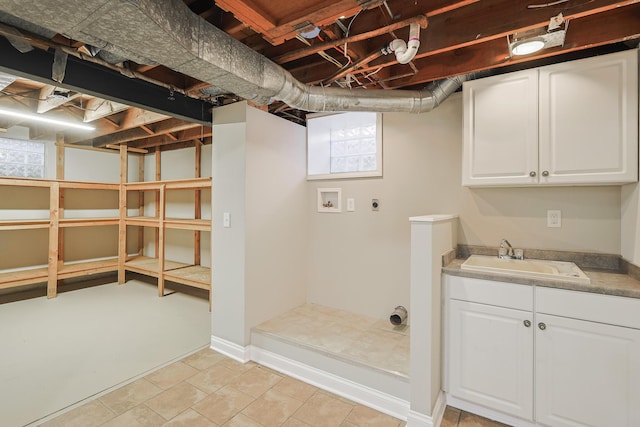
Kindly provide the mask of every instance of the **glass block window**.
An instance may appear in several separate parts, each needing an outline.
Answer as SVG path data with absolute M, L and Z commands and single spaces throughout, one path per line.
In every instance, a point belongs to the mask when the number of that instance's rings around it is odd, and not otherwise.
M 314 115 L 307 119 L 308 173 L 308 179 L 369 177 L 382 175 L 382 141 L 380 128 L 381 114 L 377 113 L 354 112 L 326 115 Z
M 0 176 L 12 177 L 35 178 L 45 178 L 45 145 L 41 142 L 4 138 L 0 138 Z

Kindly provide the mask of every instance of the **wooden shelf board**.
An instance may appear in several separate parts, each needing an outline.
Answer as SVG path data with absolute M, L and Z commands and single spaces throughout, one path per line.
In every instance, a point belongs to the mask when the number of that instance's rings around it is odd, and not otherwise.
M 12 287 L 44 282 L 48 281 L 48 267 L 39 267 L 37 268 L 32 268 L 23 270 L 8 272 L 0 272 L 0 289 L 3 289 Z
M 211 220 L 205 219 L 182 219 L 168 218 L 164 220 L 165 228 L 174 229 L 181 229 L 203 231 L 211 231 Z
M 211 269 L 206 267 L 194 265 L 168 271 L 165 274 L 165 279 L 175 282 L 207 290 L 211 290 Z
M 0 178 L 0 185 L 13 186 L 21 186 L 42 187 L 50 187 L 52 181 L 50 180 L 37 179 L 17 178 L 11 178 L 5 177 L 7 178 Z
M 69 189 L 75 189 L 98 190 L 103 190 L 118 191 L 120 187 L 120 184 L 116 183 L 85 182 L 62 181 L 58 181 L 60 185 L 60 188 Z
M 59 227 L 73 227 L 94 226 L 119 225 L 119 218 L 68 218 L 66 219 L 59 219 Z
M 0 180 L 0 185 L 13 186 L 44 187 L 49 187 L 54 183 L 59 183 L 60 188 L 85 189 L 98 190 L 102 189 L 115 191 L 119 190 L 120 183 L 89 182 L 77 181 L 56 180 L 29 178 L 18 178 L 2 177 Z
M 137 256 L 128 259 L 125 263 L 125 269 L 143 274 L 154 275 L 152 276 L 157 277 L 159 273 L 159 260 L 156 258 L 141 256 Z M 165 271 L 168 271 L 189 266 L 189 264 L 182 263 L 173 261 L 165 260 Z
M 125 224 L 129 226 L 157 227 L 156 228 L 160 226 L 160 219 L 153 217 L 127 217 L 125 220 Z
M 127 190 L 132 191 L 158 191 L 163 184 L 167 190 L 182 189 L 199 189 L 210 188 L 212 180 L 209 176 L 208 178 L 197 178 L 173 180 L 153 181 L 135 182 L 127 183 L 126 186 Z
M 38 219 L 36 220 L 4 220 L 0 221 L 0 230 L 15 230 L 28 229 L 49 228 L 50 220 L 48 219 Z
M 63 279 L 100 273 L 113 271 L 117 271 L 118 265 L 118 257 L 101 260 L 86 261 L 74 263 L 63 264 L 58 267 L 58 279 Z

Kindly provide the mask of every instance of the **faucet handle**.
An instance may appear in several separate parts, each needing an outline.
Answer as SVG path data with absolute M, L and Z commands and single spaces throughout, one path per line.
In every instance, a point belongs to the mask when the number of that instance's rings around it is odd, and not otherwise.
M 514 249 L 514 255 L 515 259 L 521 260 L 524 259 L 523 249 Z

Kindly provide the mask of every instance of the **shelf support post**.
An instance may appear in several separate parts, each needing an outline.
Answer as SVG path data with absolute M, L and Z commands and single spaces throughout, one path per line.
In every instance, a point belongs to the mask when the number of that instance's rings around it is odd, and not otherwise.
M 52 182 L 50 188 L 50 208 L 49 241 L 48 266 L 47 298 L 53 298 L 57 296 L 58 271 L 59 251 L 58 253 L 59 243 L 58 239 L 59 235 L 59 218 L 60 188 L 58 182 Z
M 126 185 L 128 173 L 128 159 L 127 144 L 120 144 L 120 177 L 119 200 L 119 217 L 118 250 L 118 284 L 124 284 L 126 279 L 125 270 L 125 265 L 127 254 L 126 233 L 127 197 L 127 190 Z

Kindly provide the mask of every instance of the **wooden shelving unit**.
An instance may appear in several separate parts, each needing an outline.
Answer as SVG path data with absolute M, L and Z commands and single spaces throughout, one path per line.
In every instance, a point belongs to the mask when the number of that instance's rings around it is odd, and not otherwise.
M 98 191 L 119 191 L 120 184 L 82 182 L 55 180 L 0 178 L 0 186 L 43 188 L 48 189 L 49 205 L 49 218 L 28 220 L 16 219 L 0 220 L 0 231 L 38 229 L 49 229 L 48 250 L 48 267 L 26 266 L 22 269 L 4 272 L 0 271 L 0 288 L 5 289 L 38 283 L 47 282 L 47 297 L 52 298 L 57 295 L 57 286 L 59 280 L 117 270 L 117 255 L 109 259 L 98 260 L 76 261 L 72 263 L 66 263 L 64 259 L 64 229 L 70 227 L 77 227 L 114 226 L 120 223 L 119 217 L 107 218 L 64 218 L 64 191 L 75 189 Z M 118 210 L 116 205 L 113 210 Z
M 211 178 L 202 178 L 162 181 L 126 183 L 117 184 L 34 179 L 0 178 L 0 186 L 36 187 L 48 189 L 49 207 L 49 219 L 14 219 L 0 220 L 0 232 L 35 229 L 48 229 L 48 266 L 27 266 L 0 272 L 0 290 L 32 284 L 47 282 L 47 297 L 56 297 L 58 280 L 109 272 L 118 272 L 119 283 L 124 283 L 125 272 L 130 271 L 158 278 L 158 294 L 163 297 L 166 280 L 210 291 L 211 276 L 209 268 L 200 265 L 200 231 L 211 231 L 211 221 L 200 217 L 201 210 L 199 192 L 211 188 Z M 118 252 L 115 256 L 96 260 L 64 262 L 64 230 L 69 228 L 118 226 Z M 117 191 L 119 203 L 112 208 L 118 212 L 117 216 L 105 218 L 65 218 L 64 193 L 68 190 Z M 167 229 L 190 230 L 195 233 L 194 263 L 189 264 L 165 259 L 165 233 Z M 141 255 L 131 256 L 127 255 L 127 226 L 157 228 L 156 241 L 156 257 L 152 258 Z M 169 218 L 165 216 L 167 191 L 196 191 L 197 195 L 193 218 Z M 138 216 L 127 217 L 127 193 L 133 191 L 155 191 L 158 202 L 157 217 Z
M 125 232 L 121 231 L 121 235 L 126 235 L 126 226 L 148 227 L 157 229 L 155 246 L 157 250 L 155 259 L 141 255 L 133 256 L 127 256 L 126 251 L 120 250 L 119 273 L 119 281 L 123 283 L 126 270 L 157 278 L 158 282 L 158 296 L 165 296 L 165 281 L 168 280 L 185 285 L 207 290 L 211 299 L 211 277 L 210 268 L 201 266 L 199 254 L 200 232 L 205 231 L 211 231 L 211 221 L 200 217 L 200 197 L 195 197 L 194 218 L 167 218 L 166 213 L 166 207 L 167 193 L 171 191 L 182 191 L 189 190 L 198 192 L 211 189 L 211 178 L 195 178 L 190 179 L 128 183 L 122 185 L 126 193 L 134 191 L 143 192 L 154 192 L 157 203 L 155 217 L 141 216 L 127 217 L 127 194 L 121 195 L 121 216 L 125 219 L 120 227 L 125 227 Z M 166 229 L 186 230 L 195 231 L 195 243 L 194 262 L 190 264 L 165 259 L 165 234 Z M 126 242 L 120 240 L 121 249 L 126 247 Z

